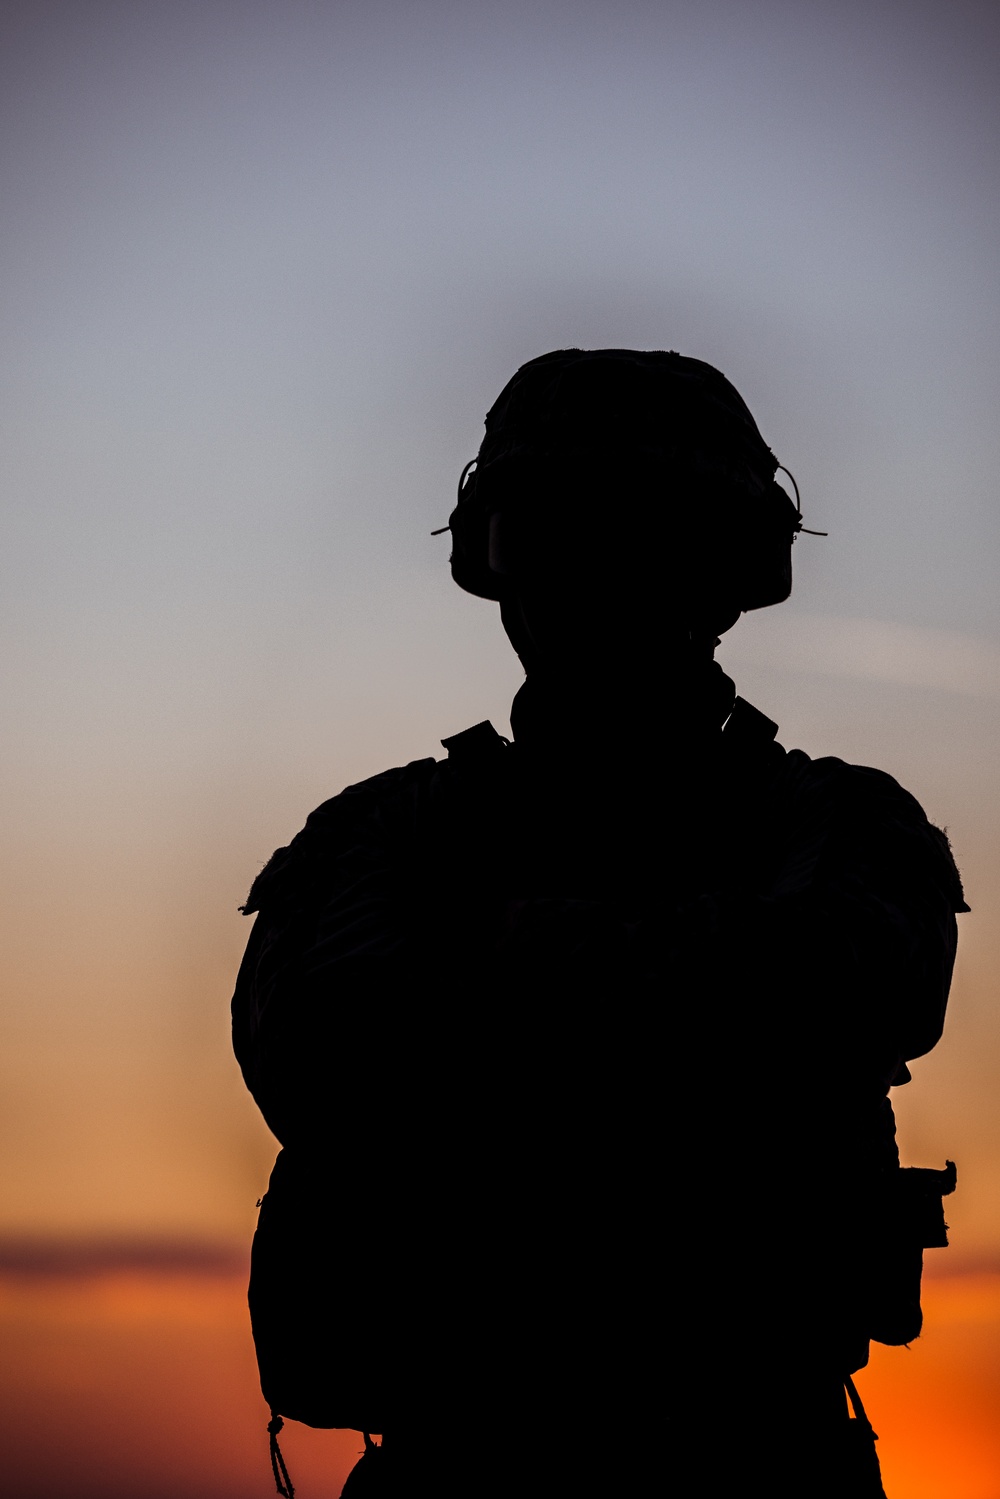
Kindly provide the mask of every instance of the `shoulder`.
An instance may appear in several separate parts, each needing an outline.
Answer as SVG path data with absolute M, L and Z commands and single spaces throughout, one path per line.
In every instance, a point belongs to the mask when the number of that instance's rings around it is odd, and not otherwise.
M 773 797 L 805 814 L 808 810 L 844 815 L 856 811 L 864 815 L 893 818 L 903 827 L 915 828 L 929 825 L 920 803 L 889 774 L 868 766 L 853 765 L 835 756 L 815 758 L 798 749 L 787 750 L 776 741 L 778 725 L 739 697 L 722 737 L 731 762 L 753 768 L 759 784 L 767 784 Z
M 321 878 L 331 862 L 367 836 L 384 838 L 394 831 L 403 833 L 408 825 L 412 827 L 418 809 L 427 796 L 441 762 L 429 757 L 393 768 L 349 786 L 316 808 L 289 844 L 276 850 L 254 881 L 242 910 L 246 915 L 298 893 Z
M 825 828 L 831 846 L 856 850 L 859 855 L 891 857 L 902 874 L 934 883 L 955 911 L 967 910 L 958 871 L 946 833 L 931 822 L 917 799 L 889 773 L 870 766 L 852 764 L 836 757 L 812 758 L 800 750 L 785 751 L 776 776 L 776 789 L 793 815 Z
M 798 749 L 783 752 L 779 780 L 788 795 L 795 799 L 825 802 L 844 810 L 855 807 L 869 811 L 895 815 L 904 823 L 916 825 L 927 821 L 925 813 L 917 800 L 891 774 L 872 767 L 852 764 L 834 756 L 814 758 Z
M 478 782 L 492 775 L 507 743 L 487 721 L 442 740 L 448 759 L 421 758 L 351 785 L 313 810 L 302 829 L 288 845 L 277 850 L 254 881 L 242 911 L 249 915 L 266 907 L 271 908 L 309 903 L 310 895 L 374 865 L 384 864 L 440 817 L 452 783 Z

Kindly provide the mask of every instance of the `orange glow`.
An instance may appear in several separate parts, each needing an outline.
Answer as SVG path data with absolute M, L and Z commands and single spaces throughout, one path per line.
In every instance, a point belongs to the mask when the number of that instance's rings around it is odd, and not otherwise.
M 982 1274 L 928 1280 L 924 1290 L 925 1332 L 908 1350 L 873 1346 L 871 1364 L 857 1380 L 877 1433 L 885 1487 L 890 1499 L 998 1499 L 1000 1484 L 1000 1274 Z
M 6 1275 L 0 1279 L 2 1470 L 11 1491 L 27 1499 L 262 1499 L 273 1493 L 264 1431 L 267 1415 L 259 1393 L 245 1305 L 244 1272 L 161 1271 Z M 876 1428 L 889 1499 L 998 1499 L 1000 1481 L 1000 1274 L 931 1280 L 926 1289 L 927 1334 L 909 1350 L 876 1348 L 858 1384 Z M 303 1499 L 335 1495 L 361 1447 L 354 1432 L 317 1432 L 290 1424 L 283 1437 L 284 1454 Z
M 84 1276 L 7 1276 L 0 1279 L 1 1400 L 0 1465 L 10 1492 L 32 1499 L 260 1499 L 273 1494 L 265 1430 L 268 1414 L 260 1395 L 246 1310 L 244 1274 L 116 1272 Z M 335 1495 L 361 1447 L 359 1434 L 289 1428 L 282 1442 L 294 1480 L 304 1495 Z

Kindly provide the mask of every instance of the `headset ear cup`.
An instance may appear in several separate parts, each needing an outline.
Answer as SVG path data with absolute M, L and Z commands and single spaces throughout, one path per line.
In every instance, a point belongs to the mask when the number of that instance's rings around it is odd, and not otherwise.
M 465 482 L 459 501 L 448 520 L 452 538 L 451 570 L 454 581 L 464 590 L 476 596 L 496 601 L 500 598 L 499 579 L 488 566 L 490 512 L 482 502 L 477 491 L 476 474 L 474 470 Z
M 773 483 L 741 540 L 742 547 L 741 590 L 744 612 L 787 601 L 792 589 L 791 547 L 801 522 L 798 510 L 780 485 Z

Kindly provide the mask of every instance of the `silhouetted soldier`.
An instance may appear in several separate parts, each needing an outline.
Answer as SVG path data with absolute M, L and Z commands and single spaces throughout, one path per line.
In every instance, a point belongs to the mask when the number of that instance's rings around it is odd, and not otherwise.
M 918 1334 L 921 1247 L 944 1240 L 941 1199 L 954 1173 L 900 1171 L 887 1092 L 941 1035 L 963 894 L 945 838 L 889 775 L 780 748 L 774 724 L 737 696 L 712 651 L 740 614 L 787 598 L 799 511 L 775 480 L 777 464 L 735 389 L 709 365 L 671 353 L 563 350 L 526 364 L 500 395 L 451 519 L 455 581 L 494 601 L 527 673 L 511 713 L 513 745 L 483 723 L 446 741 L 447 761 L 421 760 L 350 788 L 320 808 L 255 881 L 246 909 L 259 912 L 234 996 L 234 1044 L 248 1084 L 282 1146 L 255 1241 L 250 1300 L 264 1392 L 276 1416 L 383 1433 L 348 1482 L 353 1494 L 599 1496 L 678 1492 L 848 1497 L 882 1493 L 868 1421 L 849 1418 L 844 1381 L 867 1361 L 869 1338 L 905 1342 Z

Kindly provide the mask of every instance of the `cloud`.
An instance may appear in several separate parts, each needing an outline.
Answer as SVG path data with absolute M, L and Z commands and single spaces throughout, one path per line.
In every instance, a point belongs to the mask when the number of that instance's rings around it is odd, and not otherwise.
M 239 1246 L 223 1242 L 162 1239 L 127 1239 L 107 1238 L 80 1240 L 48 1238 L 0 1239 L 0 1274 L 36 1277 L 74 1277 L 128 1271 L 136 1272 L 225 1275 L 246 1269 L 249 1245 Z
M 747 663 L 791 671 L 878 681 L 923 687 L 985 699 L 1000 699 L 1000 647 L 988 641 L 960 633 L 881 620 L 791 613 L 763 613 L 746 617 L 730 639 L 723 641 L 723 664 Z

